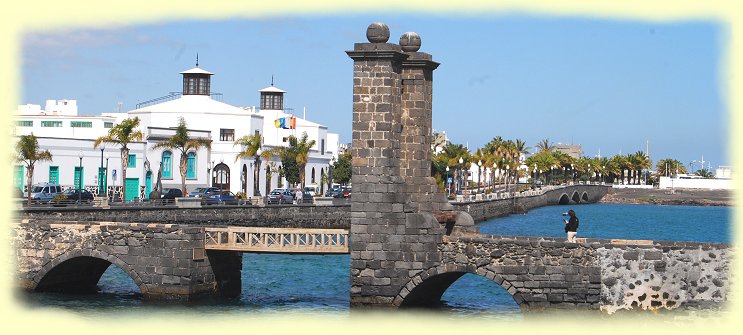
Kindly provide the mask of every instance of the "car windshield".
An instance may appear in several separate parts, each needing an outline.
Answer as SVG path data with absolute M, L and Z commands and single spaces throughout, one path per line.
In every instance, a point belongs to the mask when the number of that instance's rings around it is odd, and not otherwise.
M 200 188 L 196 188 L 194 192 L 197 193 L 201 193 L 207 190 L 207 188 L 202 187 Z
M 38 186 L 32 188 L 32 193 L 35 193 L 42 192 L 43 188 L 44 187 Z
M 278 195 L 283 193 L 280 191 L 273 191 L 269 194 L 274 195 Z

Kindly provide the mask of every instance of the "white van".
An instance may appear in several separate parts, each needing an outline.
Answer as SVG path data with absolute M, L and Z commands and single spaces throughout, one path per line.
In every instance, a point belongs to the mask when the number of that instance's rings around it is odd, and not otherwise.
M 43 183 L 39 184 L 32 185 L 31 192 L 31 196 L 32 200 L 47 201 L 51 200 L 54 196 L 62 192 L 61 186 L 58 184 Z

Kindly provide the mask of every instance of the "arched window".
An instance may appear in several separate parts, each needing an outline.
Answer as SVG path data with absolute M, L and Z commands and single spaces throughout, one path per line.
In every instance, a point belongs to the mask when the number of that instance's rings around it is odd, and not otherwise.
M 218 188 L 222 190 L 230 190 L 230 170 L 228 166 L 224 163 L 220 163 L 214 167 L 214 169 L 212 172 L 212 186 Z
M 162 178 L 172 178 L 172 152 L 170 151 L 164 151 L 162 154 L 161 166 L 162 172 Z
M 189 152 L 187 155 L 187 165 L 186 178 L 189 179 L 195 179 L 196 177 L 196 153 L 194 152 Z
M 315 174 L 315 168 L 313 167 L 311 171 L 311 183 L 314 184 L 315 184 L 315 179 L 316 181 Z

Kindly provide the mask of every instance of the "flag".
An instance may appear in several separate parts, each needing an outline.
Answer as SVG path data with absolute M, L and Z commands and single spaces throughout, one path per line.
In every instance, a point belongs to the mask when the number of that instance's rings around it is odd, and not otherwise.
M 274 124 L 276 128 L 289 129 L 296 129 L 296 117 L 292 116 L 293 117 L 289 117 L 279 118 L 274 121 Z

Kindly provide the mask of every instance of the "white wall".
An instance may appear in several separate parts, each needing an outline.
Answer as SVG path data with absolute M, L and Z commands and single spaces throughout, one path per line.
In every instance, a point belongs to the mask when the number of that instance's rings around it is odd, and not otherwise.
M 49 166 L 58 166 L 59 185 L 68 186 L 74 186 L 74 169 L 80 164 L 79 153 L 83 153 L 82 165 L 83 169 L 83 186 L 97 186 L 98 169 L 101 165 L 101 148 L 93 149 L 93 140 L 37 137 L 39 147 L 50 151 L 52 155 L 52 161 L 40 161 L 36 163 L 33 178 L 33 184 L 49 182 Z M 103 153 L 104 157 L 103 164 L 105 168 L 106 162 L 105 156 L 108 156 L 108 185 L 114 185 L 113 170 L 118 170 L 115 185 L 122 185 L 121 176 L 121 158 L 120 147 L 105 147 Z M 127 178 L 140 178 L 140 184 L 143 185 L 145 176 L 144 165 L 144 143 L 139 142 L 129 144 L 130 154 L 137 155 L 136 167 L 127 169 Z M 24 166 L 24 186 L 26 176 Z M 17 137 L 14 141 L 18 141 Z
M 733 189 L 733 184 L 731 179 L 712 179 L 696 178 L 688 179 L 665 177 L 660 177 L 659 186 L 660 189 L 678 188 L 711 189 Z

